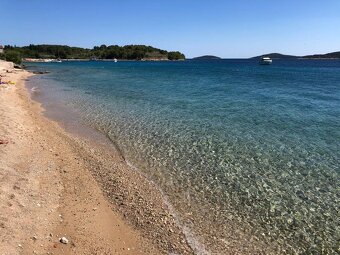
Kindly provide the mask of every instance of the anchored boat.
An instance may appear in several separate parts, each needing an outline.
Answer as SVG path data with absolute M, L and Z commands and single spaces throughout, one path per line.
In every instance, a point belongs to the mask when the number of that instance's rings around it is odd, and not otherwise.
M 268 65 L 272 64 L 272 59 L 268 57 L 262 57 L 259 62 L 261 65 Z

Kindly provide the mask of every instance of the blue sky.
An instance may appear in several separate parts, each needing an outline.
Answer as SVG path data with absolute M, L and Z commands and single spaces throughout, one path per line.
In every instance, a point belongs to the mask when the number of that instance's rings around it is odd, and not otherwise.
M 62 44 L 92 48 L 95 45 L 105 44 L 109 45 L 146 44 L 168 50 L 178 50 L 184 52 L 187 57 L 210 54 L 228 58 L 249 57 L 265 53 L 274 52 L 299 55 L 340 51 L 340 0 L 232 0 L 115 0 L 99 0 L 95 1 L 77 0 L 0 0 L 0 44 L 24 45 L 45 43 L 50 44 Z

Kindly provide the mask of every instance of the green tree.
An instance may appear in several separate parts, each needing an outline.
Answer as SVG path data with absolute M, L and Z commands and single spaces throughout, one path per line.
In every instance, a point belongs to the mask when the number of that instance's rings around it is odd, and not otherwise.
M 21 64 L 22 60 L 22 58 L 20 52 L 12 50 L 10 50 L 5 52 L 5 57 L 6 61 L 8 61 L 12 62 L 16 64 Z
M 168 52 L 168 59 L 171 60 L 176 60 L 185 59 L 185 55 L 177 51 L 171 51 L 173 52 Z
M 55 55 L 56 58 L 67 59 L 67 54 L 65 50 L 63 49 L 60 50 L 59 49 Z

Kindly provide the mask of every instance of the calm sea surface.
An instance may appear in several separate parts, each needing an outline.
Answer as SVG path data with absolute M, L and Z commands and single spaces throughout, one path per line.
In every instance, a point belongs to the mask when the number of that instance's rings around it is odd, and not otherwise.
M 225 248 L 253 243 L 271 247 L 278 253 L 333 254 L 339 249 L 339 222 L 340 110 L 340 60 L 275 60 L 271 66 L 261 66 L 251 60 L 222 60 L 216 61 L 155 62 L 88 62 L 29 64 L 31 69 L 49 70 L 51 74 L 33 77 L 32 83 L 43 97 L 49 98 L 49 104 L 63 105 L 78 112 L 82 122 L 95 128 L 109 137 L 119 148 L 126 159 L 152 180 L 162 189 L 177 212 L 183 227 L 194 233 L 207 250 L 217 254 Z

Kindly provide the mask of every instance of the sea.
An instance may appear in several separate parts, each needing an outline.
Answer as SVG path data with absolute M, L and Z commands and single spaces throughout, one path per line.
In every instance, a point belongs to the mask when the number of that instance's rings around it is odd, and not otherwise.
M 266 254 L 335 254 L 339 253 L 340 225 L 340 201 L 339 178 L 340 156 L 340 60 L 274 60 L 272 65 L 264 66 L 250 59 L 157 62 L 125 61 L 112 62 L 94 61 L 51 63 L 27 63 L 28 69 L 46 71 L 51 73 L 32 77 L 28 83 L 32 90 L 38 92 L 34 99 L 40 100 L 47 111 L 60 112 L 60 116 L 70 116 L 59 120 L 67 122 L 75 119 L 81 125 L 90 127 L 108 137 L 119 149 L 126 161 L 157 185 L 171 205 L 186 232 L 200 244 L 193 248 L 197 254 L 223 254 L 228 248 L 247 245 L 248 242 L 268 248 Z

